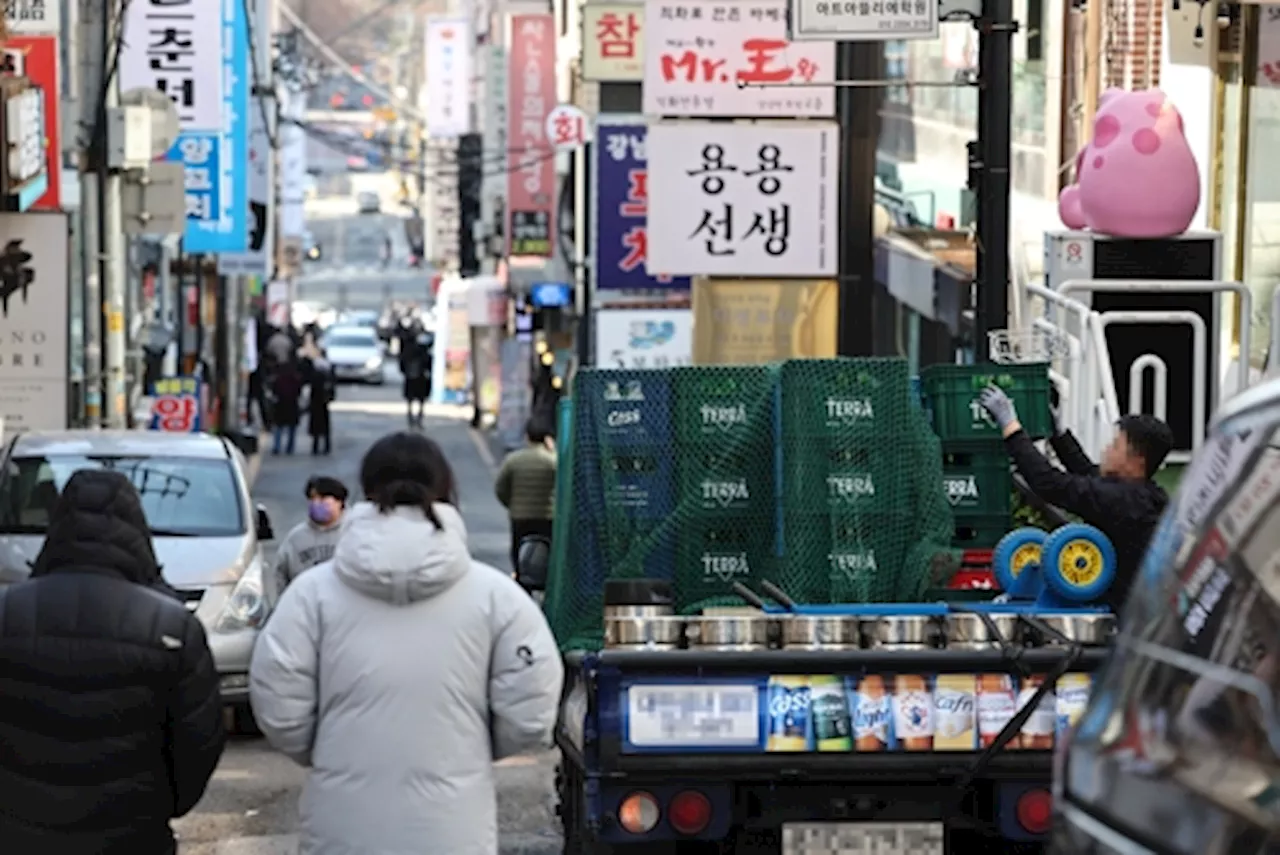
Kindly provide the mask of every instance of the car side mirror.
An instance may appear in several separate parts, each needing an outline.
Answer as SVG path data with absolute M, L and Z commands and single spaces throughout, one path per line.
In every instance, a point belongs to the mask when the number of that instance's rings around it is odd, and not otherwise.
M 256 507 L 256 535 L 259 542 L 275 540 L 274 531 L 267 511 L 264 505 L 258 504 Z
M 550 557 L 550 539 L 541 535 L 531 535 L 522 539 L 517 552 L 516 580 L 524 589 L 532 591 L 543 591 L 546 587 Z

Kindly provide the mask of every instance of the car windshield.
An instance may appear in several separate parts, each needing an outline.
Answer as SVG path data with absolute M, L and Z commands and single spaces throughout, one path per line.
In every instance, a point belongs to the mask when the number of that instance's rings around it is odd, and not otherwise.
M 0 534 L 45 534 L 50 511 L 72 474 L 83 469 L 106 469 L 124 473 L 138 490 L 148 523 L 154 535 L 184 537 L 218 537 L 243 535 L 246 531 L 241 500 L 232 464 L 225 460 L 173 457 L 67 455 L 17 457 L 11 459 L 0 488 Z
M 1170 810 L 1210 827 L 1209 812 L 1218 811 L 1252 828 L 1280 831 L 1280 538 L 1280 413 L 1264 424 L 1238 425 L 1209 437 L 1185 472 L 1147 553 L 1138 583 L 1121 618 L 1125 629 L 1110 664 L 1100 678 L 1070 752 L 1065 785 L 1074 798 L 1117 827 L 1163 840 Z M 1206 841 L 1188 832 L 1175 851 L 1209 852 Z
M 371 334 L 360 332 L 344 332 L 340 333 L 331 333 L 324 338 L 327 346 L 351 348 L 371 348 L 375 346 L 375 337 Z

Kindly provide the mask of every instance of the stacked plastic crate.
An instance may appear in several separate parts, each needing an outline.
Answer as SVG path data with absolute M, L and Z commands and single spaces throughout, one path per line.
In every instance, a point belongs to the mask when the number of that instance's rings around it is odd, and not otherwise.
M 963 549 L 991 549 L 1012 525 L 1012 482 L 1010 464 L 999 428 L 978 402 L 979 394 L 991 384 L 1004 389 L 1014 402 L 1024 429 L 1035 439 L 1050 435 L 1053 421 L 1049 412 L 1050 383 L 1046 364 L 1013 365 L 937 365 L 926 368 L 921 375 L 923 394 L 935 430 L 942 443 L 943 465 L 943 486 L 956 518 L 954 546 Z

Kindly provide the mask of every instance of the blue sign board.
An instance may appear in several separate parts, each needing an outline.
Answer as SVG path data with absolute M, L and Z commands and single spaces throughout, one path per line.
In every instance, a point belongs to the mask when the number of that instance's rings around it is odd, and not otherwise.
M 530 289 L 530 300 L 533 306 L 539 308 L 562 307 L 569 305 L 573 298 L 572 288 L 569 284 L 557 282 L 534 283 Z
M 602 125 L 597 128 L 594 155 L 596 163 L 596 231 L 594 252 L 597 290 L 644 289 L 689 289 L 690 277 L 652 277 L 647 272 L 647 162 L 645 154 L 646 125 L 638 123 L 630 125 Z
M 248 249 L 248 167 L 251 72 L 245 3 L 222 2 L 222 27 L 223 125 L 220 132 L 190 130 L 180 134 L 167 159 L 184 163 L 187 225 L 184 237 L 184 251 L 188 253 L 242 253 Z

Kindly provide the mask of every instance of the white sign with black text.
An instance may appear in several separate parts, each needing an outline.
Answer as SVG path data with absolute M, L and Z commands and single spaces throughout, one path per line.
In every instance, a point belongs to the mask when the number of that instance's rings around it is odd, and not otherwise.
M 789 0 L 789 38 L 794 41 L 886 41 L 932 39 L 939 37 L 940 25 L 937 0 Z
M 427 201 L 427 258 L 440 269 L 451 272 L 457 271 L 460 265 L 460 217 L 458 144 L 456 140 L 439 140 L 431 139 L 426 142 L 425 165 L 428 180 Z
M 659 368 L 691 365 L 693 344 L 693 318 L 691 309 L 600 309 L 595 312 L 595 363 L 598 367 L 624 369 Z
M 0 337 L 0 417 L 8 435 L 33 430 L 54 430 L 67 428 L 69 253 L 68 217 L 64 213 L 0 213 Z
M 750 276 L 755 277 L 826 277 L 837 272 L 837 235 L 838 127 L 829 122 L 755 123 L 662 123 L 649 126 L 646 146 L 648 175 L 647 270 L 650 275 Z
M 155 89 L 167 95 L 174 103 L 184 131 L 222 132 L 224 124 L 223 79 L 223 16 L 221 3 L 206 0 L 139 0 L 126 4 L 123 39 L 120 51 L 118 75 L 122 91 L 137 88 Z
M 61 32 L 61 0 L 4 0 L 4 20 L 5 26 L 11 35 L 55 35 Z
M 463 19 L 432 19 L 427 22 L 425 35 L 427 95 L 427 134 L 436 139 L 454 138 L 470 132 L 471 99 L 473 68 L 474 40 L 470 21 Z

